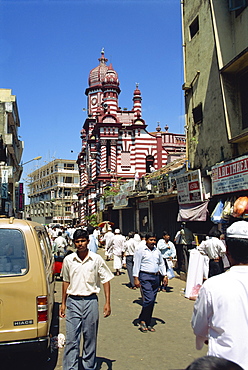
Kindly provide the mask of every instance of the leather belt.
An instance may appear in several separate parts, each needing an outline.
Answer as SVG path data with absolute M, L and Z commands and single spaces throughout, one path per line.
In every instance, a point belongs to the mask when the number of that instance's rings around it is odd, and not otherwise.
M 69 294 L 69 297 L 76 299 L 80 299 L 90 297 L 96 295 L 96 293 L 93 293 L 87 296 L 79 295 L 73 295 Z
M 142 273 L 144 273 L 152 275 L 159 275 L 159 272 L 156 273 L 144 271 L 139 271 Z

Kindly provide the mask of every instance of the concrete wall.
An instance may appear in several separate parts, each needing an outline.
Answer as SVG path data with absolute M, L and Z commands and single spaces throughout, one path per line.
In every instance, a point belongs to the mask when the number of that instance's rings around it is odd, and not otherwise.
M 228 9 L 228 2 L 213 0 L 185 0 L 182 7 L 185 65 L 185 84 L 190 87 L 185 93 L 186 120 L 188 153 L 188 157 L 192 170 L 197 168 L 204 169 L 210 167 L 217 163 L 245 153 L 248 149 L 247 140 L 236 142 L 232 138 L 243 133 L 242 128 L 241 112 L 239 96 L 239 87 L 235 84 L 236 74 L 221 73 L 221 69 L 232 60 L 247 46 L 248 34 L 247 21 L 248 7 L 235 19 L 235 15 L 230 13 Z M 192 110 L 202 103 L 202 122 L 194 123 Z M 199 31 L 191 39 L 189 27 L 197 16 L 199 21 Z

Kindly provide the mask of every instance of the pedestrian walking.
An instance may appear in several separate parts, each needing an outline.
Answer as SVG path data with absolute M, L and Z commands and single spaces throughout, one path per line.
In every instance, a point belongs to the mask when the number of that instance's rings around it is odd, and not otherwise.
M 133 273 L 134 279 L 134 283 L 136 287 L 140 287 L 143 299 L 142 308 L 141 312 L 139 316 L 140 330 L 144 333 L 148 331 L 154 332 L 155 330 L 151 325 L 151 320 L 154 306 L 158 290 L 159 284 L 159 272 L 163 277 L 163 282 L 165 286 L 168 284 L 168 279 L 166 274 L 166 270 L 162 256 L 160 251 L 155 247 L 156 243 L 156 236 L 153 232 L 148 232 L 145 237 L 146 245 L 141 247 L 135 252 Z
M 202 254 L 208 256 L 209 260 L 209 268 L 208 277 L 213 277 L 211 276 L 217 275 L 223 272 L 224 272 L 224 267 L 222 259 L 225 255 L 226 250 L 226 246 L 220 238 L 221 232 L 213 228 L 209 231 L 208 235 L 208 239 L 201 242 L 199 246 L 197 248 L 200 252 Z
M 121 273 L 122 264 L 122 260 L 125 249 L 125 243 L 126 239 L 125 238 L 121 233 L 120 229 L 115 229 L 114 235 L 111 242 L 111 247 L 113 255 L 113 267 L 116 271 L 115 272 L 116 276 L 119 276 Z
M 98 245 L 98 241 L 95 237 L 94 232 L 94 227 L 90 225 L 87 228 L 87 229 L 89 236 L 89 240 L 88 249 L 93 252 L 96 253 L 97 253 Z
M 112 240 L 114 235 L 112 231 L 112 229 L 110 225 L 107 225 L 107 230 L 103 237 L 102 242 L 105 246 L 105 253 L 106 261 L 109 261 L 112 257 Z
M 134 284 L 133 270 L 134 260 L 134 255 L 137 243 L 136 245 L 134 238 L 135 233 L 131 231 L 131 232 L 128 233 L 128 240 L 126 240 L 125 245 L 125 249 L 126 265 L 129 278 L 129 286 L 130 288 L 135 290 L 136 288 Z
M 108 317 L 111 313 L 110 300 L 110 281 L 113 277 L 113 275 L 100 255 L 99 255 L 88 250 L 89 236 L 86 230 L 79 229 L 74 232 L 73 241 L 77 250 L 64 258 L 62 273 L 63 280 L 62 297 L 62 302 L 59 314 L 62 318 L 66 317 L 66 345 L 64 350 L 63 365 L 63 370 L 78 370 L 79 362 L 79 355 L 81 332 L 83 336 L 83 346 L 82 363 L 84 370 L 96 369 L 96 347 L 99 315 L 97 294 L 100 290 L 99 282 L 103 283 L 105 298 L 104 313 L 104 317 Z
M 163 232 L 163 238 L 158 241 L 157 246 L 158 250 L 161 252 L 166 269 L 166 272 L 169 268 L 173 268 L 172 259 L 176 257 L 176 249 L 174 245 L 170 240 L 170 236 L 168 232 L 166 231 Z M 163 282 L 163 277 L 160 275 L 161 276 L 160 281 L 160 289 L 164 292 L 166 292 L 166 287 L 164 287 Z
M 62 236 L 62 231 L 59 231 L 58 234 L 58 236 L 54 239 L 53 244 L 53 253 L 58 257 L 64 257 L 66 253 L 67 245 L 67 243 L 66 239 Z
M 196 348 L 201 349 L 205 343 L 208 344 L 208 355 L 222 357 L 226 359 L 237 363 L 246 370 L 248 370 L 248 309 L 248 224 L 246 221 L 237 221 L 227 228 L 226 235 L 226 240 L 227 254 L 231 267 L 229 271 L 212 277 L 205 281 L 200 291 L 194 307 L 192 321 L 192 325 L 196 339 Z
M 181 270 L 182 272 L 182 266 L 184 262 L 185 268 L 185 272 L 188 272 L 187 271 L 189 256 L 188 250 L 192 248 L 192 243 L 194 239 L 193 233 L 191 231 L 187 226 L 185 222 L 181 224 L 181 228 L 176 234 L 174 241 L 176 245 L 177 263 L 177 268 L 176 270 L 179 275 Z

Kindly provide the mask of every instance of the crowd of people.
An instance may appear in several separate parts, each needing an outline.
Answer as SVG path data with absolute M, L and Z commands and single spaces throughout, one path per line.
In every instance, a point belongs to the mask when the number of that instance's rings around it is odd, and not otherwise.
M 248 328 L 248 221 L 238 221 L 227 228 L 225 237 L 215 228 L 210 231 L 206 239 L 198 245 L 192 246 L 194 236 L 184 223 L 172 242 L 168 232 L 164 231 L 162 237 L 157 241 L 156 235 L 151 232 L 143 233 L 131 232 L 125 237 L 119 228 L 112 230 L 111 224 L 106 224 L 103 231 L 99 227 L 93 228 L 72 230 L 50 230 L 53 240 L 53 254 L 66 253 L 71 246 L 75 247 L 74 251 L 65 257 L 61 274 L 63 278 L 62 304 L 60 310 L 60 317 L 66 317 L 66 347 L 64 353 L 64 370 L 77 368 L 78 364 L 81 327 L 84 340 L 82 360 L 84 369 L 94 369 L 96 364 L 96 345 L 98 321 L 98 310 L 97 295 L 100 289 L 99 282 L 103 284 L 105 296 L 104 317 L 108 317 L 111 313 L 110 300 L 110 281 L 114 276 L 119 276 L 123 268 L 127 269 L 130 289 L 140 288 L 142 297 L 142 307 L 139 317 L 139 328 L 142 333 L 156 332 L 151 322 L 156 296 L 159 291 L 166 292 L 169 274 L 174 271 L 179 274 L 183 263 L 183 252 L 187 251 L 189 259 L 189 271 L 195 252 L 202 257 L 202 282 L 195 304 L 192 319 L 192 325 L 196 340 L 196 348 L 201 349 L 205 342 L 208 346 L 208 356 L 198 360 L 191 364 L 187 369 L 220 369 L 224 368 L 248 370 L 248 361 L 246 335 Z M 105 260 L 97 252 L 97 248 L 104 248 Z M 105 262 L 113 261 L 113 274 Z M 239 333 L 242 327 L 242 339 Z

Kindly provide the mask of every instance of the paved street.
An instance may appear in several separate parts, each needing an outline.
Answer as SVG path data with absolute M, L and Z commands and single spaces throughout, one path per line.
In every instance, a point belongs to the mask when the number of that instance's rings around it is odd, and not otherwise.
M 190 321 L 194 302 L 184 298 L 182 291 L 185 287 L 185 282 L 177 278 L 170 280 L 170 291 L 166 293 L 162 292 L 158 293 L 157 300 L 154 311 L 153 316 L 156 332 L 141 333 L 136 325 L 136 320 L 140 312 L 141 306 L 141 296 L 139 290 L 132 290 L 127 287 L 128 279 L 127 271 L 123 269 L 123 274 L 113 279 L 111 283 L 112 309 L 112 313 L 110 317 L 104 319 L 102 314 L 103 306 L 103 292 L 99 294 L 100 314 L 100 319 L 97 356 L 98 364 L 97 370 L 122 370 L 127 369 L 144 370 L 148 369 L 153 370 L 185 369 L 195 358 L 205 355 L 207 350 L 206 346 L 203 351 L 196 351 L 194 345 L 194 336 L 190 325 Z M 56 281 L 56 300 L 60 303 L 62 282 Z M 62 369 L 62 359 L 63 349 L 60 349 L 56 370 Z M 65 327 L 64 320 L 60 318 L 60 333 L 65 333 Z M 108 264 L 113 272 L 112 260 Z

